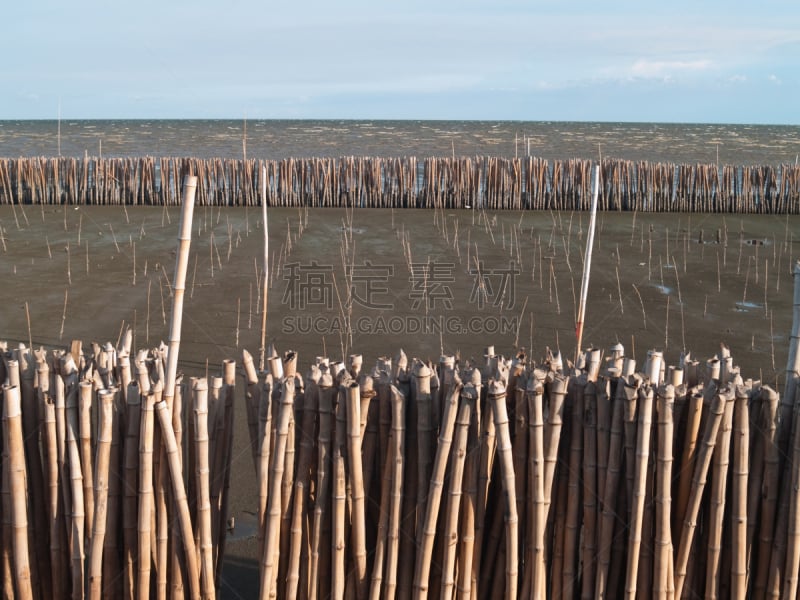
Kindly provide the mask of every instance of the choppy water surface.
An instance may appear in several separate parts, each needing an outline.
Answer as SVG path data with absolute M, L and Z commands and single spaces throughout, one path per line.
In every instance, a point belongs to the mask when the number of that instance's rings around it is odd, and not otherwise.
M 236 158 L 244 156 L 271 159 L 320 156 L 462 156 L 489 155 L 509 157 L 529 154 L 549 159 L 592 158 L 601 155 L 621 159 L 688 163 L 759 164 L 771 165 L 795 162 L 800 154 L 800 126 L 695 124 L 450 121 L 350 121 L 316 120 L 131 120 L 53 120 L 49 121 L 0 121 L 0 157 L 67 155 L 71 156 L 183 156 Z

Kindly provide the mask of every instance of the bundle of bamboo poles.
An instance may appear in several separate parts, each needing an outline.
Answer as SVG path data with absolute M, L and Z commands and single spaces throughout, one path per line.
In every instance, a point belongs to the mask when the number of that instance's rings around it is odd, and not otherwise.
M 641 371 L 618 343 L 607 352 L 589 348 L 572 365 L 550 350 L 538 365 L 521 351 L 509 359 L 496 355 L 491 346 L 477 362 L 443 355 L 436 365 L 406 357 L 402 349 L 394 359 L 380 358 L 372 370 L 363 370 L 361 356 L 353 355 L 346 364 L 318 357 L 303 378 L 297 371 L 297 354 L 269 352 L 268 369 L 258 373 L 248 352 L 244 350 L 246 401 L 252 454 L 261 489 L 258 500 L 261 598 L 567 598 L 796 597 L 800 564 L 800 394 L 783 398 L 766 384 L 742 377 L 726 348 L 704 363 L 683 354 L 676 366 L 668 366 L 661 352 L 650 351 Z
M 219 376 L 176 381 L 173 394 L 165 394 L 166 345 L 131 356 L 131 330 L 126 331 L 116 348 L 111 344 L 86 346 L 75 340 L 68 349 L 33 351 L 21 344 L 11 349 L 1 342 L 0 381 L 4 382 L 0 399 L 2 418 L 2 543 L 0 547 L 0 574 L 5 598 L 213 598 L 217 595 L 226 538 L 235 383 L 235 362 L 225 360 Z

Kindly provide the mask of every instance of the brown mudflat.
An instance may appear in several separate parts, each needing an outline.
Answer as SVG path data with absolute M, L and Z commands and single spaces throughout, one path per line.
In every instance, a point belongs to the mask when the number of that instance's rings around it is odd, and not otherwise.
M 529 349 L 534 361 L 556 346 L 569 358 L 575 353 L 575 321 L 589 216 L 581 213 L 448 211 L 318 210 L 270 210 L 270 256 L 272 279 L 269 289 L 268 338 L 279 351 L 297 350 L 302 373 L 318 354 L 338 359 L 353 353 L 363 354 L 365 368 L 402 348 L 411 356 L 436 361 L 442 352 L 480 360 L 487 345 L 508 356 L 521 346 Z M 619 341 L 641 365 L 649 348 L 663 351 L 668 364 L 676 364 L 685 350 L 703 362 L 726 343 L 743 375 L 783 389 L 791 323 L 792 267 L 800 255 L 800 217 L 735 215 L 611 213 L 598 216 L 583 345 L 607 348 Z M 8 207 L 0 207 L 2 238 L 0 269 L 0 340 L 28 343 L 27 307 L 34 346 L 67 347 L 72 339 L 116 343 L 122 327 L 133 327 L 135 349 L 167 341 L 179 209 L 140 208 Z M 188 274 L 179 367 L 185 374 L 218 373 L 225 358 L 241 361 L 242 348 L 257 356 L 260 344 L 260 282 L 263 252 L 260 211 L 196 207 Z M 243 408 L 236 410 L 231 509 L 236 524 L 226 550 L 222 597 L 254 597 L 258 586 L 257 547 L 255 536 L 256 485 Z

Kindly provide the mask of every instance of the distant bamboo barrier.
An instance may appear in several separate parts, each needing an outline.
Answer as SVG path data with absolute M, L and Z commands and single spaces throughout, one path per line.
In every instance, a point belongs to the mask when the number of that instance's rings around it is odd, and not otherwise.
M 0 513 L 3 537 L 4 597 L 26 599 L 53 598 L 155 598 L 182 597 L 217 598 L 227 530 L 235 365 L 229 360 L 222 365 L 220 400 L 211 417 L 203 391 L 209 387 L 205 379 L 176 382 L 170 407 L 162 399 L 168 347 L 139 352 L 135 357 L 136 377 L 131 381 L 130 334 L 123 336 L 118 348 L 73 342 L 70 348 L 32 351 L 23 345 L 10 349 L 0 341 L 0 413 L 3 419 L 0 435 L 3 451 L 0 474 L 3 503 Z M 190 516 L 183 487 L 185 479 L 195 494 L 190 501 L 194 510 Z M 175 436 L 187 428 L 195 433 L 179 448 Z M 156 544 L 168 543 L 177 561 L 156 550 Z M 30 484 L 38 471 L 48 484 L 37 489 Z M 172 524 L 184 520 L 191 537 L 182 544 L 183 529 Z M 160 494 L 164 496 L 164 509 L 157 511 Z M 195 556 L 195 535 L 200 542 Z M 33 427 L 24 426 L 33 417 Z M 39 521 L 50 526 L 35 527 Z
M 263 182 L 269 206 L 408 208 L 469 208 L 533 210 L 589 210 L 591 199 L 591 159 L 548 160 L 536 157 L 506 158 L 487 156 L 463 157 L 350 157 L 332 158 L 288 158 L 276 160 L 170 157 L 81 158 L 67 157 L 0 158 L 0 204 L 91 205 L 141 205 L 176 206 L 180 204 L 180 182 L 187 176 L 197 176 L 197 206 L 259 206 Z M 601 165 L 599 210 L 612 211 L 788 214 L 800 214 L 800 168 L 799 164 L 759 165 L 735 165 L 659 163 L 604 158 Z

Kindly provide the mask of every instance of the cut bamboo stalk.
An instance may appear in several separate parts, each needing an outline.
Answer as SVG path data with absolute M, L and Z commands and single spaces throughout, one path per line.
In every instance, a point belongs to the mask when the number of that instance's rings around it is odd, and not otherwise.
M 243 352 L 243 358 L 242 362 L 244 369 L 244 376 L 246 388 L 245 397 L 245 406 L 247 418 L 248 430 L 250 436 L 251 452 L 255 469 L 258 471 L 259 461 L 259 451 L 258 414 L 260 403 L 260 390 L 258 378 L 254 364 L 252 355 L 245 349 Z
M 730 397 L 726 403 L 716 445 L 714 450 L 712 479 L 709 504 L 709 525 L 705 585 L 706 598 L 718 598 L 721 572 L 722 536 L 726 491 L 730 458 L 730 448 L 733 419 L 734 398 Z M 731 397 L 735 392 L 731 389 Z
M 640 555 L 642 540 L 643 518 L 645 506 L 647 469 L 650 452 L 650 444 L 653 406 L 653 391 L 651 387 L 643 388 L 638 389 L 638 423 L 636 447 L 636 455 L 630 523 L 625 590 L 625 598 L 635 598 L 636 594 Z
M 259 459 L 257 466 L 257 473 L 259 494 L 258 499 L 258 521 L 259 555 L 263 554 L 264 537 L 266 529 L 266 519 L 268 503 L 268 496 L 270 487 L 270 474 L 271 448 L 273 440 L 272 429 L 272 403 L 271 398 L 273 390 L 273 379 L 271 374 L 266 373 L 258 395 L 260 399 L 258 414 L 259 425 L 258 430 Z
M 456 419 L 456 429 L 450 474 L 450 489 L 446 508 L 445 523 L 445 538 L 440 599 L 452 599 L 455 583 L 455 567 L 458 544 L 458 525 L 465 460 L 467 451 L 469 427 L 473 407 L 477 399 L 478 393 L 474 387 L 468 384 L 461 392 L 461 402 Z
M 309 573 L 309 600 L 315 600 L 327 597 L 328 587 L 325 582 L 330 580 L 321 576 L 320 560 L 322 555 L 329 557 L 329 552 L 321 551 L 323 547 L 323 521 L 327 519 L 331 490 L 331 443 L 333 415 L 333 402 L 336 392 L 330 372 L 324 370 L 319 381 L 319 428 L 317 448 L 317 467 L 316 492 L 311 539 Z
M 405 423 L 406 419 L 405 408 L 406 399 L 399 389 L 392 385 L 391 390 L 392 422 L 392 448 L 389 454 L 393 463 L 392 486 L 390 501 L 389 527 L 387 534 L 387 558 L 385 596 L 386 600 L 393 600 L 397 587 L 397 579 L 400 543 L 400 534 L 401 510 L 403 499 L 405 432 Z
M 512 451 L 505 394 L 505 387 L 503 381 L 489 381 L 488 396 L 494 407 L 494 419 L 498 439 L 497 444 L 501 468 L 506 535 L 505 552 L 505 592 L 504 597 L 508 600 L 515 599 L 517 595 L 518 571 L 518 517 L 516 511 L 516 494 Z
M 49 531 L 52 592 L 56 598 L 65 595 L 64 583 L 69 576 L 63 560 L 64 529 L 63 514 L 63 507 L 60 501 L 58 458 L 55 407 L 53 399 L 49 393 L 49 386 L 45 387 L 44 382 L 49 380 L 50 370 L 46 362 L 41 362 L 38 367 L 40 384 L 39 388 L 40 402 L 43 416 L 42 439 L 43 454 L 45 459 L 45 480 L 47 492 L 47 515 L 50 525 Z
M 96 470 L 95 485 L 96 507 L 92 529 L 91 547 L 89 555 L 90 565 L 88 574 L 89 596 L 91 600 L 99 600 L 102 594 L 103 552 L 107 526 L 109 481 L 109 472 L 112 437 L 114 430 L 114 392 L 110 390 L 102 390 L 98 393 L 99 407 L 99 419 L 95 466 Z
M 800 379 L 800 260 L 797 260 L 794 266 L 793 272 L 793 281 L 794 283 L 793 294 L 792 329 L 791 331 L 786 373 L 786 380 L 784 398 L 788 398 L 790 403 L 793 399 Z
M 14 587 L 22 600 L 33 600 L 28 539 L 28 521 L 26 497 L 26 473 L 21 411 L 21 399 L 19 386 L 14 385 L 3 385 L 4 451 L 8 458 L 6 463 L 8 470 L 8 488 L 11 501 L 10 505 L 12 534 L 12 555 Z
M 544 478 L 543 483 L 544 503 L 544 519 L 548 520 L 549 510 L 551 505 L 553 484 L 558 456 L 558 450 L 561 436 L 563 421 L 564 401 L 567 391 L 567 377 L 556 375 L 548 387 L 549 408 L 546 426 L 544 432 Z
M 413 368 L 413 380 L 415 391 L 415 403 L 417 411 L 417 420 L 416 429 L 418 450 L 417 455 L 418 478 L 417 482 L 416 541 L 418 547 L 422 546 L 424 534 L 422 529 L 425 519 L 435 444 L 435 435 L 433 425 L 433 414 L 430 384 L 431 380 L 431 370 L 422 362 L 416 361 Z
M 597 454 L 597 386 L 591 378 L 593 372 L 596 379 L 597 366 L 588 371 L 589 380 L 586 384 L 584 390 L 584 407 L 582 423 L 583 437 L 583 501 L 582 566 L 582 598 L 592 598 L 594 589 L 596 568 L 597 544 L 596 538 L 597 532 L 598 493 Z
M 656 508 L 655 553 L 654 563 L 653 592 L 656 597 L 663 598 L 669 597 L 673 582 L 670 563 L 673 559 L 670 517 L 671 513 L 671 497 L 673 446 L 673 431 L 674 387 L 670 384 L 659 386 L 657 394 L 658 440 L 658 466 L 656 478 L 656 494 L 655 498 Z
M 534 597 L 545 598 L 547 585 L 546 576 L 545 539 L 546 526 L 544 480 L 545 475 L 544 452 L 544 440 L 543 401 L 545 372 L 535 369 L 528 383 L 527 394 L 528 410 L 530 422 L 529 467 L 534 509 L 528 520 L 534 524 L 529 529 L 532 533 L 532 551 L 530 555 L 533 563 L 532 568 L 531 591 Z
M 697 437 L 699 433 L 703 409 L 703 394 L 699 390 L 689 394 L 686 410 L 686 422 L 682 454 L 680 466 L 680 476 L 678 488 L 677 504 L 674 509 L 673 530 L 678 531 L 679 526 L 683 523 L 689 500 L 696 456 Z
M 423 600 L 428 597 L 430 571 L 433 554 L 434 539 L 444 483 L 444 476 L 452 442 L 461 386 L 460 381 L 455 380 L 443 409 L 442 427 L 440 431 L 438 444 L 431 472 L 428 490 L 425 516 L 422 528 L 423 536 L 421 545 L 417 551 L 414 578 L 414 600 Z
M 727 387 L 715 392 L 710 408 L 703 436 L 702 444 L 698 452 L 693 476 L 692 487 L 682 527 L 678 551 L 676 555 L 674 571 L 675 579 L 675 597 L 681 599 L 686 578 L 687 567 L 700 509 L 708 472 L 727 402 L 733 398 L 733 391 Z
M 153 508 L 153 445 L 155 392 L 151 391 L 142 400 L 140 419 L 138 478 L 138 506 L 137 529 L 138 536 L 137 547 L 137 556 L 136 597 L 141 600 L 150 599 L 151 562 L 151 515 Z
M 347 455 L 350 473 L 350 482 L 352 490 L 351 529 L 351 538 L 356 597 L 359 600 L 366 598 L 368 591 L 366 533 L 364 479 L 361 452 L 361 417 L 360 410 L 361 404 L 359 383 L 353 381 L 346 389 L 347 433 L 348 444 Z
M 194 406 L 193 410 L 195 454 L 195 476 L 197 480 L 196 492 L 197 496 L 197 526 L 199 539 L 201 595 L 203 600 L 215 597 L 211 521 L 209 450 L 208 405 L 208 385 L 204 377 L 194 382 Z
M 78 421 L 78 389 L 76 385 L 72 385 L 68 389 L 65 408 L 66 412 L 66 452 L 68 459 L 71 495 L 72 499 L 71 544 L 73 598 L 83 595 L 84 583 L 84 564 L 85 554 L 84 550 L 85 506 L 83 498 L 83 482 L 78 445 L 79 434 Z
M 122 420 L 124 415 L 123 406 L 121 400 L 120 388 L 115 387 L 110 390 L 113 395 L 111 400 L 113 413 L 112 420 L 112 428 L 109 452 L 109 469 L 106 523 L 114 526 L 107 526 L 103 547 L 103 562 L 102 566 L 103 590 L 103 595 L 106 600 L 122 598 L 122 590 L 123 570 L 121 560 L 121 552 L 120 528 L 122 511 L 121 504 L 121 492 L 123 475 L 121 471 L 122 463 L 121 447 L 123 440 Z
M 579 582 L 578 562 L 579 558 L 580 510 L 582 489 L 580 484 L 583 452 L 583 433 L 581 427 L 583 420 L 585 375 L 570 378 L 568 389 L 568 400 L 571 400 L 570 421 L 571 419 L 568 470 L 569 478 L 566 502 L 567 509 L 565 527 L 563 534 L 564 538 L 563 549 L 563 564 L 561 572 L 562 582 L 562 593 L 566 597 L 572 597 L 576 594 L 575 587 Z
M 295 386 L 294 378 L 287 378 L 282 381 L 282 392 L 280 410 L 278 418 L 277 435 L 274 454 L 272 458 L 270 489 L 263 550 L 260 588 L 260 598 L 264 600 L 272 595 L 271 589 L 274 576 L 273 571 L 278 568 L 275 561 L 280 535 L 281 497 L 281 490 L 289 425 L 292 414 Z
M 472 584 L 473 566 L 475 550 L 475 517 L 477 509 L 478 463 L 480 456 L 480 397 L 482 388 L 480 370 L 474 367 L 466 373 L 467 383 L 475 388 L 476 398 L 472 413 L 468 438 L 468 451 L 464 479 L 465 494 L 462 500 L 462 524 L 460 530 L 461 543 L 458 560 L 458 572 L 457 595 L 460 600 L 469 600 L 473 592 Z
M 92 451 L 91 428 L 91 417 L 93 394 L 93 383 L 89 381 L 82 381 L 79 385 L 78 409 L 79 419 L 79 447 L 83 478 L 85 513 L 87 527 L 91 527 L 93 523 L 94 507 Z
M 286 587 L 286 598 L 293 599 L 300 595 L 305 598 L 309 592 L 307 582 L 301 582 L 300 572 L 303 550 L 307 550 L 307 540 L 308 536 L 306 515 L 308 511 L 309 493 L 311 482 L 310 477 L 314 450 L 313 446 L 315 427 L 318 411 L 319 388 L 317 383 L 320 377 L 319 369 L 315 365 L 307 378 L 309 386 L 305 393 L 301 425 L 299 432 L 300 447 L 292 510 L 291 536 Z
M 763 409 L 760 428 L 762 433 L 764 448 L 764 473 L 761 493 L 761 513 L 759 521 L 758 538 L 758 563 L 755 572 L 753 591 L 756 597 L 765 597 L 770 559 L 773 541 L 773 534 L 780 483 L 779 482 L 779 451 L 776 438 L 778 409 L 778 395 L 771 387 L 763 386 L 760 391 Z
M 747 540 L 748 520 L 748 474 L 750 469 L 749 456 L 749 428 L 750 418 L 748 410 L 749 393 L 747 388 L 738 384 L 735 393 L 733 446 L 732 502 L 731 513 L 732 538 L 731 549 L 732 560 L 731 571 L 731 597 L 741 599 L 746 598 L 747 588 L 747 559 L 749 550 Z
M 226 359 L 223 363 L 223 378 L 224 418 L 221 444 L 223 457 L 220 478 L 222 487 L 219 505 L 216 545 L 213 549 L 214 553 L 215 579 L 215 588 L 219 590 L 224 554 L 225 554 L 230 496 L 230 484 L 232 467 L 231 463 L 233 456 L 234 403 L 235 391 L 235 375 L 236 365 L 235 361 Z
M 384 571 L 388 540 L 387 536 L 388 532 L 390 512 L 390 506 L 394 463 L 393 456 L 390 451 L 384 464 L 380 492 L 380 501 L 378 527 L 369 592 L 369 600 L 380 600 L 384 579 Z M 390 437 L 387 441 L 391 447 L 393 438 Z
M 617 381 L 613 402 L 610 431 L 609 450 L 599 535 L 595 597 L 601 599 L 611 596 L 609 592 L 609 568 L 611 561 L 613 541 L 616 521 L 620 518 L 615 509 L 619 505 L 617 494 L 620 484 L 623 456 L 623 416 L 626 394 L 635 394 L 635 389 L 629 386 L 625 379 L 620 377 Z
M 180 526 L 181 538 L 186 566 L 186 578 L 188 582 L 190 598 L 194 600 L 199 600 L 201 592 L 199 571 L 196 561 L 196 552 L 188 503 L 181 471 L 181 462 L 174 432 L 172 428 L 170 411 L 165 401 L 160 401 L 155 406 L 168 462 L 172 494 Z

